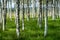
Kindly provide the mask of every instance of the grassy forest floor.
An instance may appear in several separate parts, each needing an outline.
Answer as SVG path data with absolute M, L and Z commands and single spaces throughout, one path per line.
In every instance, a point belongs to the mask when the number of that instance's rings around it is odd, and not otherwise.
M 60 20 L 58 20 L 58 19 L 54 21 L 50 20 L 48 20 L 48 33 L 45 39 L 44 34 L 44 22 L 43 20 L 42 27 L 43 28 L 39 28 L 39 26 L 37 24 L 37 20 L 30 19 L 30 21 L 26 21 L 25 19 L 25 29 L 26 30 L 22 31 L 22 23 L 21 25 L 22 22 L 20 20 L 20 36 L 19 40 L 60 40 Z M 16 36 L 16 30 L 15 32 L 16 28 L 16 27 L 14 19 L 11 21 L 9 20 L 11 19 L 7 19 L 6 30 L 4 32 L 0 30 L 0 40 L 17 40 L 18 38 Z

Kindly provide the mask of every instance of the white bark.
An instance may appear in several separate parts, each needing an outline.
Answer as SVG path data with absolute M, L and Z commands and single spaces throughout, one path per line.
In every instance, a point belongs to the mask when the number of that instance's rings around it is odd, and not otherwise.
M 34 0 L 32 0 L 32 16 L 33 20 L 35 16 L 34 5 Z
M 1 5 L 2 1 L 1 3 L 2 0 L 0 0 L 0 23 L 1 25 L 2 23 L 2 3 Z M 0 25 L 0 29 L 3 27 Z
M 20 25 L 20 21 L 19 18 L 20 20 L 19 15 L 19 9 L 20 11 L 19 7 L 20 1 L 18 0 L 16 0 L 16 32 L 18 39 L 19 37 L 20 31 L 20 27 L 19 23 Z
M 47 26 L 48 28 L 47 23 L 46 13 L 45 15 L 45 25 L 44 36 L 48 35 L 47 34 Z
M 2 9 L 0 5 L 0 23 L 2 23 L 2 11 L 1 12 Z M 0 4 L 1 5 L 1 4 Z
M 59 8 L 59 19 L 60 17 L 60 6 Z M 60 0 L 59 1 L 59 7 L 60 5 Z
M 17 17 L 16 8 L 16 0 L 14 2 L 14 11 L 15 21 L 15 25 L 16 23 L 16 15 Z
M 9 5 L 10 5 L 8 1 L 8 16 L 8 18 L 10 14 L 9 13 L 10 12 L 9 9 Z
M 7 0 L 2 0 L 2 6 L 3 4 L 2 8 L 3 6 L 3 12 L 2 10 L 3 14 L 3 20 L 2 18 L 3 22 L 3 32 L 5 30 L 6 26 L 6 21 L 7 9 Z
M 10 0 L 10 20 L 12 20 L 12 0 Z
M 38 24 L 41 29 L 42 25 L 42 0 L 39 0 L 39 5 L 40 3 L 39 7 L 40 5 L 39 10 L 38 20 Z
M 27 21 L 29 21 L 29 14 L 30 16 L 29 9 L 29 1 L 27 0 Z
M 54 0 L 53 1 L 53 11 L 52 16 L 52 20 L 55 20 L 55 16 L 54 7 Z
M 46 0 L 46 8 L 45 19 L 45 26 L 44 33 L 44 37 L 48 36 L 47 35 L 47 31 L 48 23 L 48 0 Z
M 22 30 L 24 30 L 24 20 L 22 18 Z
M 3 13 L 3 32 L 5 28 L 4 29 L 4 9 L 2 13 Z M 2 1 L 2 7 L 4 8 L 3 4 L 3 0 Z
M 24 30 L 24 11 L 25 13 L 24 4 L 24 0 L 23 1 L 23 8 L 22 19 L 22 30 Z
M 41 6 L 38 6 L 37 11 L 37 15 L 38 17 L 37 22 L 37 26 L 39 23 L 39 7 Z M 39 5 L 39 4 L 38 3 L 38 5 Z

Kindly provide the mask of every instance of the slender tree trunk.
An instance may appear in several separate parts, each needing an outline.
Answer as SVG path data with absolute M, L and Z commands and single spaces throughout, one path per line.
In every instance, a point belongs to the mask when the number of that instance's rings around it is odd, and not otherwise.
M 28 10 L 27 15 L 27 19 L 29 22 L 30 17 L 30 13 L 29 2 L 31 0 L 27 0 L 27 10 L 28 8 L 27 12 Z
M 2 0 L 3 2 L 3 32 L 5 30 L 6 26 L 6 20 L 7 8 L 7 0 Z
M 34 0 L 32 0 L 32 16 L 33 20 L 35 16 L 34 5 Z
M 53 1 L 53 11 L 52 16 L 52 20 L 55 20 L 55 2 L 54 4 L 55 0 L 51 0 Z
M 14 11 L 15 23 L 16 25 L 16 0 L 14 2 Z
M 40 4 L 39 15 L 39 26 L 41 29 L 42 25 L 42 0 L 39 0 Z
M 37 21 L 37 25 L 39 25 L 39 18 L 40 14 L 39 16 L 40 12 L 39 14 L 40 9 L 39 11 L 40 6 L 40 2 L 38 0 L 38 4 L 37 13 L 38 18 Z
M 10 20 L 12 20 L 12 0 L 10 0 Z
M 1 28 L 2 21 L 2 7 L 1 0 L 0 1 L 0 30 L 2 27 Z
M 48 25 L 48 0 L 46 0 L 46 8 L 45 19 L 45 26 L 44 33 L 44 37 L 48 36 L 47 35 L 47 33 L 48 29 L 47 31 L 48 27 L 47 29 Z
M 60 7 L 59 9 L 59 19 L 60 17 Z M 59 1 L 59 6 L 60 4 L 60 0 Z
M 14 2 L 14 10 L 15 22 L 16 24 L 16 15 L 17 17 L 16 8 L 16 0 Z
M 23 1 L 23 11 L 22 15 L 23 13 L 22 18 L 22 30 L 24 30 L 24 11 L 25 13 L 24 4 L 24 0 Z
M 42 20 L 44 20 L 44 0 L 42 2 Z
M 16 2 L 16 32 L 18 39 L 20 35 L 19 36 L 20 32 L 20 16 L 19 18 L 20 9 L 19 4 L 20 6 L 20 1 L 18 0 Z
M 37 9 L 36 4 L 37 0 L 35 0 L 35 3 L 34 1 L 35 9 L 34 7 L 35 11 L 35 19 L 37 14 Z
M 0 1 L 0 23 L 2 22 L 1 18 L 2 20 L 2 10 L 1 12 L 2 9 L 1 4 L 1 0 Z
M 52 8 L 53 1 L 51 1 L 51 18 L 53 19 L 52 13 L 53 9 L 52 11 L 53 6 Z
M 7 10 L 8 14 L 8 18 L 9 16 L 9 1 L 7 2 L 8 6 L 7 4 L 8 8 Z
M 58 0 L 55 1 L 57 1 L 56 5 L 57 9 L 57 13 L 55 14 L 57 14 L 57 18 L 59 18 L 59 11 L 58 2 L 59 4 Z

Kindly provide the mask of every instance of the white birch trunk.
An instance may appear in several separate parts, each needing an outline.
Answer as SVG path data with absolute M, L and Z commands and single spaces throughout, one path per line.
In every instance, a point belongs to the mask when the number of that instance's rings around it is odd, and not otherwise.
M 8 18 L 10 14 L 9 13 L 10 12 L 9 7 L 10 5 L 8 0 L 8 16 Z
M 32 0 L 32 16 L 33 20 L 35 16 L 34 5 L 34 0 Z
M 4 9 L 3 12 L 2 11 L 3 15 L 3 32 L 5 28 L 4 27 Z M 4 8 L 4 5 L 3 2 L 4 4 L 3 0 L 2 1 L 2 7 Z
M 23 1 L 23 8 L 22 19 L 22 30 L 24 30 L 24 11 L 25 13 L 24 6 L 24 0 Z
M 44 37 L 48 36 L 47 35 L 47 31 L 48 23 L 48 0 L 46 0 L 46 8 L 45 19 L 45 26 L 44 33 Z
M 52 16 L 52 20 L 55 20 L 55 16 L 54 7 L 54 0 L 53 1 L 53 11 Z
M 14 2 L 14 11 L 15 21 L 15 25 L 16 23 L 16 15 L 17 17 L 16 8 L 16 0 Z
M 22 19 L 22 30 L 24 30 L 24 19 Z
M 12 0 L 10 0 L 10 20 L 12 20 Z
M 3 32 L 5 30 L 6 26 L 6 20 L 7 8 L 7 0 L 2 0 L 3 8 L 3 20 L 2 18 L 3 22 Z
M 0 23 L 2 23 L 2 12 L 1 11 L 2 9 L 0 5 Z M 0 4 L 1 5 L 1 4 Z
M 2 21 L 2 3 L 1 5 L 2 1 L 2 0 L 0 2 L 0 30 L 2 27 L 1 28 Z
M 29 9 L 29 1 L 27 0 L 27 21 L 29 21 L 29 11 L 28 13 Z
M 20 13 L 19 9 L 20 11 L 19 7 L 20 1 L 18 0 L 16 0 L 16 30 L 17 38 L 19 38 L 20 31 L 20 27 L 19 23 L 20 25 L 20 21 L 19 14 Z
M 37 21 L 37 26 L 39 23 L 39 7 L 41 6 L 38 6 L 37 11 L 38 18 Z M 38 1 L 38 5 L 41 5 L 39 3 Z

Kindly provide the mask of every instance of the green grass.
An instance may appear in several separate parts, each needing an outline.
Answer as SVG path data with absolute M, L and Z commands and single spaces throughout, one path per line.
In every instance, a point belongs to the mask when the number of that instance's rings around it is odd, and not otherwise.
M 22 31 L 22 25 L 20 20 L 20 36 L 19 40 L 60 40 L 60 20 L 58 20 L 58 19 L 54 21 L 50 20 L 48 20 L 48 33 L 45 39 L 44 34 L 44 20 L 42 24 L 43 25 L 42 28 L 39 28 L 38 24 L 37 26 L 37 20 L 30 19 L 30 21 L 26 21 L 25 19 L 24 23 L 25 21 L 25 29 L 26 30 Z M 16 36 L 16 32 L 15 29 L 16 31 L 15 27 L 16 29 L 14 18 L 11 22 L 10 19 L 7 19 L 6 30 L 3 32 L 4 31 L 0 30 L 0 40 L 18 40 L 18 38 Z

